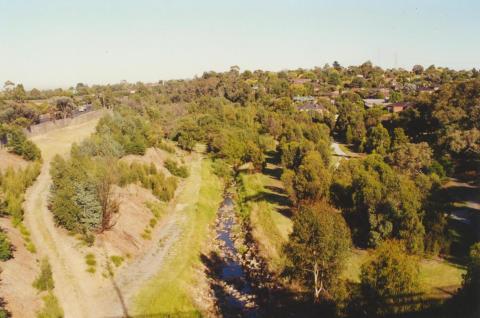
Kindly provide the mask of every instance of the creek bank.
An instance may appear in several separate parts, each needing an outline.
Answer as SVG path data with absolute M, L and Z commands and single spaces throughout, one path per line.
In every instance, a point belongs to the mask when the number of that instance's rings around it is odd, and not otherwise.
M 204 258 L 211 287 L 215 296 L 218 315 L 225 317 L 261 317 L 268 316 L 269 309 L 272 305 L 273 296 L 277 290 L 281 289 L 274 276 L 270 274 L 266 263 L 259 255 L 258 248 L 251 235 L 248 225 L 238 220 L 234 198 L 234 191 L 225 191 L 223 202 L 218 210 L 216 222 L 216 237 L 212 251 L 209 256 Z

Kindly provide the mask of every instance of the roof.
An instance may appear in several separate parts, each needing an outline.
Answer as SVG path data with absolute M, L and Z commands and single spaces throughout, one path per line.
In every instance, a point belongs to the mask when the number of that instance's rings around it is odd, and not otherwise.
M 325 110 L 325 107 L 323 105 L 315 103 L 307 103 L 298 107 L 298 110 L 301 111 L 321 111 Z
M 387 105 L 387 109 L 390 111 L 394 111 L 396 109 L 400 109 L 400 111 L 402 111 L 413 106 L 413 103 L 411 102 L 395 102 L 397 103 L 392 103 Z
M 411 102 L 395 102 L 397 103 L 392 103 L 387 105 L 387 107 L 398 107 L 407 108 L 413 106 L 413 103 Z
M 386 104 L 385 99 L 363 99 L 364 103 L 365 106 L 369 108 L 370 108 L 376 105 L 383 106 Z
M 294 96 L 293 99 L 295 102 L 311 102 L 315 101 L 315 97 L 311 96 Z
M 303 84 L 311 82 L 313 80 L 306 78 L 296 78 L 291 81 L 295 84 Z

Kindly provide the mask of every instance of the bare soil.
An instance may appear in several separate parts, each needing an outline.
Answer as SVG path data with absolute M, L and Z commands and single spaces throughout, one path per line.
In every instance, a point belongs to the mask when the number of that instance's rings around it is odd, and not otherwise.
M 120 160 L 127 163 L 137 162 L 138 163 L 148 164 L 152 163 L 156 166 L 157 170 L 162 171 L 166 176 L 170 176 L 171 174 L 164 166 L 164 161 L 168 158 L 175 156 L 163 150 L 155 148 L 147 148 L 145 155 L 141 156 L 137 155 L 127 155 Z
M 56 226 L 47 205 L 51 179 L 49 172 L 50 161 L 56 154 L 67 155 L 73 142 L 79 142 L 92 133 L 98 120 L 95 120 L 56 130 L 30 138 L 41 148 L 44 162 L 41 172 L 37 180 L 27 191 L 24 205 L 25 215 L 25 223 L 37 248 L 37 255 L 31 255 L 24 249 L 22 240 L 18 233 L 11 235 L 18 248 L 14 259 L 6 263 L 2 277 L 4 281 L 0 285 L 0 293 L 8 302 L 7 308 L 11 310 L 13 317 L 32 317 L 41 305 L 41 301 L 31 285 L 37 274 L 39 258 L 48 257 L 52 268 L 55 285 L 55 293 L 67 317 L 128 317 L 129 305 L 139 289 L 158 272 L 164 258 L 172 252 L 172 247 L 180 234 L 185 215 L 181 213 L 183 208 L 181 204 L 177 204 L 175 198 L 184 191 L 184 185 L 188 180 L 181 182 L 174 199 L 167 205 L 165 215 L 152 231 L 151 240 L 145 240 L 140 236 L 153 215 L 145 205 L 147 201 L 157 200 L 150 192 L 136 185 L 114 189 L 120 201 L 120 209 L 114 228 L 97 236 L 94 246 L 89 247 L 83 242 L 63 229 Z M 163 168 L 164 152 L 150 148 L 144 157 L 126 159 L 154 162 L 159 168 Z M 190 178 L 197 176 L 201 165 L 201 155 L 194 158 L 185 158 L 191 165 L 193 173 Z M 86 254 L 94 253 L 96 262 L 95 273 L 87 272 Z M 118 268 L 107 261 L 114 255 L 121 256 L 125 259 L 122 265 Z M 14 283 L 16 288 L 10 288 Z
M 21 157 L 17 155 L 13 154 L 9 152 L 5 149 L 0 149 L 0 172 L 4 172 L 7 168 L 11 167 L 16 170 L 25 168 L 28 166 L 29 162 L 25 160 Z
M 32 285 L 39 272 L 36 255 L 31 253 L 25 248 L 23 239 L 19 230 L 12 225 L 10 219 L 6 218 L 0 218 L 0 227 L 5 230 L 14 248 L 13 258 L 5 262 L 1 262 L 0 287 L 0 294 L 6 304 L 6 309 L 10 312 L 14 313 L 14 317 L 34 317 L 37 310 L 41 308 L 42 302 L 37 291 Z

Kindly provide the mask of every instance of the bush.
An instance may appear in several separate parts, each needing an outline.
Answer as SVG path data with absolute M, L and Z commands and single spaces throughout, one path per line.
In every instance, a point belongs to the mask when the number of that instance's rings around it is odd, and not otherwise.
M 118 256 L 114 255 L 110 257 L 110 258 L 112 262 L 117 267 L 121 266 L 122 262 L 123 264 L 124 258 L 122 256 Z
M 0 230 L 0 259 L 1 261 L 5 261 L 11 258 L 12 258 L 12 246 L 6 234 L 3 230 Z
M 190 175 L 186 166 L 179 166 L 174 160 L 168 159 L 164 162 L 165 169 L 166 168 L 173 175 L 183 178 L 186 178 Z
M 364 310 L 370 316 L 381 316 L 393 314 L 400 314 L 414 310 L 417 303 L 414 298 L 419 286 L 419 267 L 416 258 L 405 253 L 405 247 L 399 241 L 386 241 L 379 246 L 369 261 L 362 266 L 361 271 L 361 291 L 365 306 Z
M 89 266 L 96 266 L 96 264 L 95 255 L 91 253 L 87 254 L 85 258 L 86 260 L 86 264 Z
M 18 155 L 22 156 L 24 159 L 32 161 L 41 159 L 41 153 L 38 147 L 34 143 L 27 139 L 23 131 L 16 127 L 0 125 L 0 139 L 6 138 L 7 142 L 7 146 L 9 151 Z
M 166 178 L 163 173 L 155 169 L 150 165 L 141 164 L 134 162 L 129 165 L 123 163 L 119 163 L 119 171 L 121 171 L 120 182 L 120 186 L 124 186 L 131 183 L 140 182 L 145 189 L 150 189 L 156 197 L 163 201 L 169 201 L 174 195 L 177 185 L 176 179 L 173 177 Z
M 34 282 L 33 285 L 35 288 L 41 291 L 53 290 L 54 286 L 54 283 L 52 275 L 52 270 L 50 265 L 48 259 L 44 258 L 41 262 L 40 274 Z
M 17 223 L 21 221 L 23 217 L 23 213 L 22 204 L 24 200 L 24 194 L 27 188 L 32 185 L 37 176 L 39 175 L 41 166 L 38 162 L 30 165 L 25 169 L 16 171 L 9 167 L 2 176 L 0 173 L 0 214 L 6 214 L 12 216 L 15 222 Z
M 37 313 L 37 318 L 62 318 L 64 317 L 64 313 L 57 299 L 52 292 L 49 292 L 43 299 L 44 303 L 44 307 Z

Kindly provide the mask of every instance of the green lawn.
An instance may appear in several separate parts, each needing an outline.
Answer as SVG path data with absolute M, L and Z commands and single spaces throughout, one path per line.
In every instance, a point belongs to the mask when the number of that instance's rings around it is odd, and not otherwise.
M 462 281 L 462 276 L 466 271 L 462 268 L 445 260 L 437 259 L 423 259 L 420 263 L 420 278 L 421 290 L 431 297 L 441 297 L 448 296 L 448 293 L 453 291 L 461 285 Z M 353 282 L 358 283 L 360 282 L 360 267 L 368 258 L 368 252 L 363 250 L 353 250 L 348 261 L 344 272 L 343 277 Z
M 208 236 L 208 227 L 214 222 L 217 209 L 221 201 L 223 188 L 222 182 L 213 174 L 210 160 L 205 159 L 202 163 L 200 172 L 192 168 L 192 176 L 188 180 L 184 192 L 179 195 L 178 203 L 186 206 L 176 213 L 186 213 L 187 220 L 184 226 L 182 235 L 172 248 L 174 252 L 172 256 L 166 260 L 165 264 L 155 278 L 150 281 L 140 292 L 135 299 L 134 308 L 135 314 L 139 316 L 160 315 L 182 315 L 182 317 L 196 317 L 201 315 L 197 309 L 191 297 L 191 289 L 198 285 L 195 268 L 201 263 L 200 256 L 202 248 Z M 188 191 L 194 187 L 195 182 L 201 182 L 198 196 Z
M 269 266 L 272 271 L 279 272 L 283 268 L 285 260 L 282 254 L 282 246 L 287 241 L 288 236 L 292 229 L 292 221 L 287 217 L 280 213 L 278 209 L 282 207 L 280 202 L 276 202 L 276 198 L 283 199 L 282 196 L 267 188 L 267 186 L 281 188 L 281 182 L 268 175 L 258 173 L 253 174 L 241 174 L 242 191 L 242 197 L 245 198 L 246 204 L 250 212 L 250 221 L 252 229 L 252 235 L 259 245 L 260 251 L 265 258 L 269 260 Z

